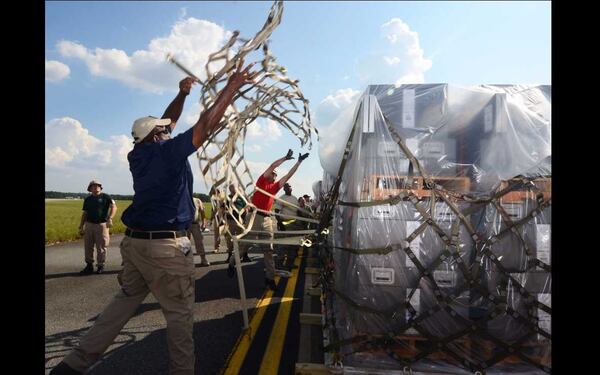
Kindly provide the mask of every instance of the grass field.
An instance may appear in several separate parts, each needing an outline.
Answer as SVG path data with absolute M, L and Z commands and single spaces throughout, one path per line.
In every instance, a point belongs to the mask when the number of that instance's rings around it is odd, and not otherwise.
M 76 240 L 81 238 L 78 231 L 82 210 L 83 200 L 79 199 L 70 200 L 64 199 L 51 200 L 47 199 L 45 202 L 45 243 L 50 244 L 60 242 Z M 112 234 L 125 232 L 125 227 L 121 220 L 121 216 L 124 211 L 131 203 L 131 201 L 117 200 L 116 202 L 118 210 L 113 221 L 113 227 L 110 231 Z M 205 210 L 207 217 L 210 217 L 211 209 L 210 203 L 205 203 Z

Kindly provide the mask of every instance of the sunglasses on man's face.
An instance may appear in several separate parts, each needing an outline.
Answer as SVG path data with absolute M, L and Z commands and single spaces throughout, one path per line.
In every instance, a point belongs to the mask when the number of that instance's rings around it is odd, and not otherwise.
M 159 135 L 157 134 L 171 134 L 171 130 L 170 126 L 166 126 L 161 128 L 163 128 L 163 130 L 161 131 L 159 131 L 155 134 Z

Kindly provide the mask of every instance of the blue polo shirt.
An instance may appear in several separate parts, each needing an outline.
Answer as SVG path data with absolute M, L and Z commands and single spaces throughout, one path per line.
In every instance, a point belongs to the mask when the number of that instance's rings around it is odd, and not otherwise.
M 186 131 L 168 140 L 150 143 L 136 144 L 133 149 L 128 155 L 129 166 L 132 174 L 134 194 L 133 202 L 122 214 L 122 221 L 128 228 L 147 231 L 166 230 L 180 230 L 187 229 L 193 220 L 195 208 L 192 198 L 193 188 L 193 176 L 187 157 L 197 150 L 192 143 L 193 127 Z

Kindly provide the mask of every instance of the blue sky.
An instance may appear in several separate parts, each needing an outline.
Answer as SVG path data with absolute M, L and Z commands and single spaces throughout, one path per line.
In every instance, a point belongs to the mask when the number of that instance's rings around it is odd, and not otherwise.
M 160 52 L 166 48 L 196 67 L 225 41 L 224 33 L 239 30 L 243 37 L 251 37 L 263 26 L 272 2 L 46 2 L 46 89 L 45 129 L 46 135 L 46 190 L 81 192 L 93 177 L 103 180 L 106 193 L 129 194 L 133 192 L 125 155 L 131 147 L 130 132 L 132 121 L 144 115 L 160 116 L 175 94 L 178 82 L 184 75 L 165 62 Z M 282 24 L 272 33 L 270 48 L 279 63 L 287 68 L 289 77 L 300 80 L 300 88 L 309 100 L 314 125 L 324 133 L 336 116 L 353 102 L 369 83 L 450 83 L 464 86 L 490 83 L 551 84 L 551 2 L 337 2 L 285 2 Z M 269 163 L 285 154 L 288 148 L 301 152 L 300 143 L 282 128 L 279 132 L 262 122 L 247 141 L 246 156 L 256 177 Z M 318 143 L 315 137 L 310 156 L 291 180 L 295 194 L 312 194 L 310 186 L 322 176 L 318 153 Z M 195 87 L 188 99 L 177 130 L 185 130 L 197 120 L 199 89 Z M 207 192 L 193 156 L 190 160 L 196 176 L 194 186 L 195 192 Z M 147 51 L 145 57 L 134 57 L 135 51 Z

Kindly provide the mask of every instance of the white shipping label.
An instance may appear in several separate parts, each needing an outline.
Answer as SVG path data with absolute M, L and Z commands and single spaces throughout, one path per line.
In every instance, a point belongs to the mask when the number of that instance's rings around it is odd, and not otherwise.
M 455 273 L 452 271 L 440 270 L 436 270 L 433 274 L 434 279 L 440 288 L 450 288 L 455 286 L 456 282 Z
M 521 202 L 516 202 L 512 203 L 501 203 L 502 208 L 504 209 L 512 221 L 514 221 L 519 220 L 523 218 L 523 206 Z
M 378 157 L 405 157 L 403 152 L 401 152 L 400 146 L 396 142 L 390 141 L 383 141 L 378 144 L 377 153 Z
M 421 244 L 421 235 L 418 235 L 410 244 L 410 248 L 417 258 L 420 258 Z M 419 221 L 406 221 L 407 227 L 406 225 L 407 231 L 407 237 L 411 235 L 421 224 Z M 413 267 L 414 265 L 408 256 L 406 258 L 406 267 Z
M 394 268 L 371 268 L 371 280 L 372 284 L 381 285 L 394 285 Z
M 484 130 L 485 132 L 489 132 L 493 130 L 493 112 L 492 105 L 489 105 L 485 107 L 484 112 Z
M 405 128 L 415 128 L 415 89 L 403 89 L 403 100 L 402 109 L 403 113 L 402 122 L 402 126 Z
M 445 154 L 445 146 L 443 142 L 426 142 L 424 143 L 423 144 L 423 155 L 421 155 L 425 158 L 433 158 L 438 159 L 444 156 Z
M 451 222 L 455 221 L 457 217 L 454 211 L 452 211 L 448 205 L 443 202 L 436 202 L 435 207 L 435 216 L 434 218 L 436 222 Z
M 392 217 L 392 208 L 388 205 L 384 206 L 376 207 L 374 211 L 375 215 L 376 218 L 380 219 L 384 219 Z
M 541 261 L 551 266 L 551 245 L 550 241 L 551 237 L 551 229 L 550 224 L 536 224 L 536 238 L 537 258 Z

